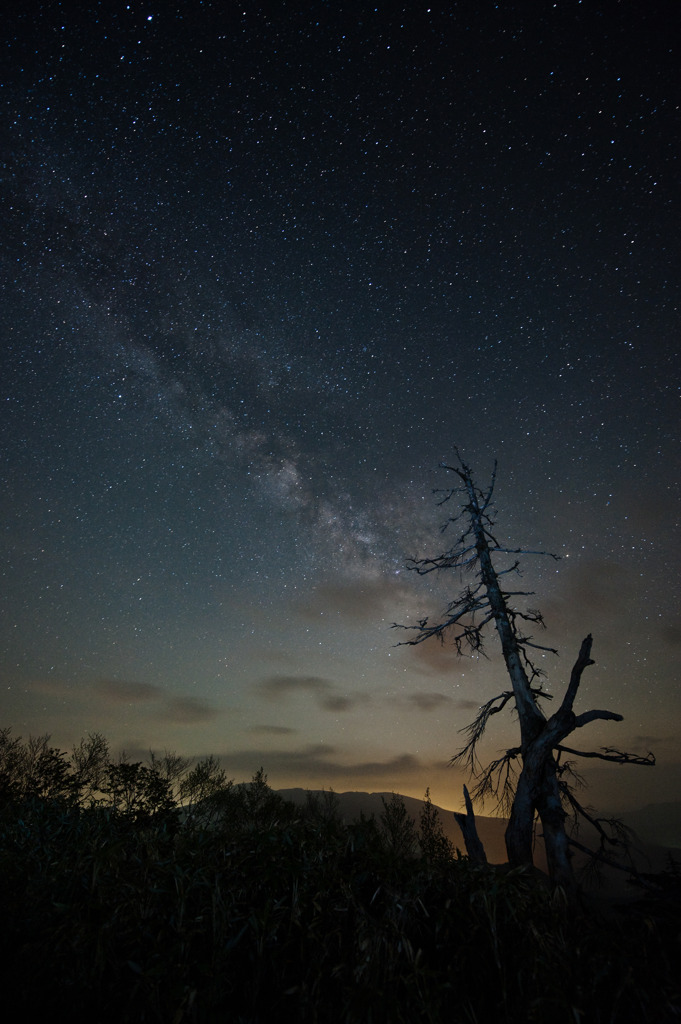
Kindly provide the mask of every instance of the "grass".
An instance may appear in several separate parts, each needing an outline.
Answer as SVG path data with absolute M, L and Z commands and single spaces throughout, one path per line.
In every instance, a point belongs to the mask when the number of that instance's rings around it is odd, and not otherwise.
M 679 988 L 679 891 L 674 874 L 659 879 L 660 897 L 604 913 L 586 903 L 576 906 L 529 874 L 474 866 L 450 847 L 427 805 L 419 830 L 400 812 L 399 798 L 386 803 L 382 817 L 342 823 L 331 798 L 296 809 L 272 792 L 262 771 L 245 787 L 224 780 L 180 812 L 177 795 L 190 770 L 170 781 L 158 764 L 107 776 L 112 763 L 105 758 L 99 780 L 85 782 L 65 755 L 43 760 L 47 778 L 30 772 L 6 731 L 0 747 L 0 904 L 3 908 L 0 955 L 6 1011 L 38 1020 L 62 1016 L 76 1022 L 261 1023 L 283 1020 L 389 1024 L 421 1022 L 553 1022 L 663 1024 L 681 1019 Z

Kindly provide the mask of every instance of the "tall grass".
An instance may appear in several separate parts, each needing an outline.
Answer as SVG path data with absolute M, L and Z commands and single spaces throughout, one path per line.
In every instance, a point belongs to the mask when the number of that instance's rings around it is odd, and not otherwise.
M 401 811 L 398 797 L 387 803 L 381 818 L 342 822 L 332 797 L 296 809 L 272 792 L 262 771 L 246 787 L 227 782 L 216 763 L 209 769 L 220 785 L 208 786 L 205 771 L 197 774 L 206 795 L 181 809 L 176 798 L 183 779 L 165 780 L 158 764 L 110 776 L 111 761 L 103 764 L 98 783 L 78 781 L 76 765 L 64 755 L 42 760 L 48 777 L 40 779 L 34 756 L 31 780 L 10 771 L 0 742 L 0 905 L 4 911 L 0 940 L 4 1005 L 15 1018 L 107 1022 L 250 1022 L 406 1022 L 573 1022 L 658 1024 L 679 1019 L 677 920 L 670 911 L 673 888 L 668 886 L 665 908 L 653 904 L 602 915 L 590 906 L 570 904 L 531 875 L 474 866 L 449 847 L 427 802 L 419 830 Z M 111 790 L 126 782 L 126 799 Z

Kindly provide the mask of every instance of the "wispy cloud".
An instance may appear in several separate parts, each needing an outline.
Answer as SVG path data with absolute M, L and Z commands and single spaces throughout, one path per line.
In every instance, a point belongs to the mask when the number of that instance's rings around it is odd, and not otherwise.
M 325 710 L 339 712 L 349 711 L 358 704 L 367 700 L 366 694 L 347 694 L 342 692 L 329 680 L 323 677 L 308 675 L 272 675 L 262 680 L 258 687 L 261 693 L 270 701 L 276 701 L 300 695 L 309 695 L 314 698 L 319 707 Z
M 310 675 L 272 675 L 260 681 L 259 688 L 268 699 L 275 700 L 279 698 L 302 692 L 308 692 L 316 694 L 323 694 L 333 689 L 333 684 L 326 678 Z
M 59 698 L 67 698 L 73 696 L 73 688 L 60 677 L 51 677 L 41 676 L 32 679 L 26 683 L 26 689 L 32 692 L 47 696 Z
M 177 724 L 192 724 L 210 721 L 218 717 L 222 712 L 200 698 L 190 697 L 178 697 L 168 701 L 163 717 Z
M 447 677 L 451 678 L 455 673 L 461 673 L 464 669 L 470 669 L 472 664 L 471 659 L 462 658 L 450 643 L 442 644 L 436 638 L 431 638 L 420 644 L 411 646 L 405 645 L 402 649 L 402 654 L 409 669 L 423 675 Z M 405 634 L 400 631 L 398 642 L 412 634 Z
M 96 685 L 96 690 L 107 702 L 115 705 L 124 704 L 137 704 L 141 705 L 153 702 L 163 705 L 154 712 L 160 719 L 177 724 L 192 724 L 211 721 L 223 713 L 200 698 L 192 696 L 169 696 L 164 689 L 154 684 L 125 680 L 115 680 L 107 679 L 99 681 Z
M 456 709 L 469 712 L 476 712 L 480 710 L 481 704 L 482 702 L 470 699 L 460 699 L 456 701 Z
M 266 724 L 254 725 L 249 731 L 254 734 L 273 735 L 293 735 L 298 731 L 290 727 Z
M 428 712 L 437 710 L 443 706 L 452 703 L 452 698 L 446 695 L 436 692 L 418 693 L 409 694 L 406 699 L 415 705 L 419 710 Z
M 104 698 L 114 703 L 144 703 L 161 699 L 165 696 L 162 688 L 149 683 L 125 680 L 106 679 L 96 683 L 96 689 Z
M 325 744 L 313 744 L 293 750 L 246 749 L 220 755 L 220 760 L 229 772 L 238 772 L 244 775 L 252 774 L 260 765 L 265 765 L 268 772 L 308 779 L 326 780 L 327 784 L 339 778 L 345 779 L 356 778 L 362 780 L 362 786 L 370 786 L 377 780 L 394 779 L 396 786 L 400 779 L 407 779 L 427 767 L 412 754 L 404 754 L 383 760 L 354 762 L 350 756 L 344 757 L 340 748 Z

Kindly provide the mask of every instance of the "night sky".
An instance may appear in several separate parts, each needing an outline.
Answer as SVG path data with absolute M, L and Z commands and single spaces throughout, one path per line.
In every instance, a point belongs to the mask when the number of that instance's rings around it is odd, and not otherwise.
M 95 729 L 136 759 L 153 750 L 220 757 L 231 778 L 248 779 L 262 764 L 272 785 L 393 790 L 458 808 L 463 775 L 446 766 L 478 705 L 509 686 L 492 637 L 486 659 L 459 658 L 437 644 L 394 646 L 409 635 L 389 628 L 438 611 L 458 592 L 458 578 L 420 578 L 404 569 L 409 556 L 437 555 L 448 546 L 434 489 L 456 482 L 437 466 L 460 450 L 485 485 L 498 457 L 498 533 L 514 545 L 556 552 L 561 561 L 527 557 L 523 582 L 547 620 L 546 688 L 559 696 L 584 635 L 593 633 L 595 665 L 585 676 L 577 708 L 604 707 L 624 714 L 623 723 L 594 723 L 573 740 L 582 749 L 607 745 L 658 756 L 656 769 L 586 764 L 591 800 L 619 809 L 674 798 L 681 792 L 679 449 L 681 301 L 681 21 L 677 2 L 342 2 L 28 3 L 4 15 L 1 72 L 2 228 L 0 501 L 2 506 L 1 722 L 23 737 L 46 732 L 64 749 Z M 517 742 L 514 719 L 490 723 L 488 755 Z

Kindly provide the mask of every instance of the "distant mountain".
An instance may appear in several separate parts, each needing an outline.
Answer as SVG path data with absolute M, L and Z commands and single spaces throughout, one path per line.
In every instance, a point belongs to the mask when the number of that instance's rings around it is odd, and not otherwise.
M 643 873 L 661 871 L 668 867 L 670 856 L 681 863 L 681 802 L 651 805 L 619 815 L 624 824 L 634 830 L 636 837 L 632 847 L 632 857 L 637 869 Z M 389 801 L 394 794 L 388 793 L 345 792 L 335 794 L 343 820 L 349 822 L 363 815 L 379 818 L 383 810 L 383 799 Z M 498 864 L 507 862 L 504 835 L 508 820 L 476 815 L 476 826 L 490 863 Z M 452 811 L 437 807 L 444 832 L 456 847 L 465 853 L 463 838 Z M 624 872 L 605 870 L 604 875 L 605 891 L 622 895 L 627 889 L 627 876 Z M 323 799 L 325 791 L 310 791 L 298 788 L 278 790 L 281 796 L 298 805 L 304 805 L 310 792 Z M 402 799 L 409 814 L 418 826 L 423 805 L 422 800 L 403 795 Z M 578 839 L 592 849 L 598 848 L 598 836 L 591 826 L 580 829 Z M 535 856 L 536 865 L 546 871 L 546 864 L 542 841 L 538 838 Z M 578 852 L 575 856 L 575 866 L 578 872 L 588 858 Z
M 628 827 L 632 828 L 643 841 L 671 848 L 681 853 L 681 801 L 647 804 L 642 808 L 631 811 L 625 811 L 619 816 Z

